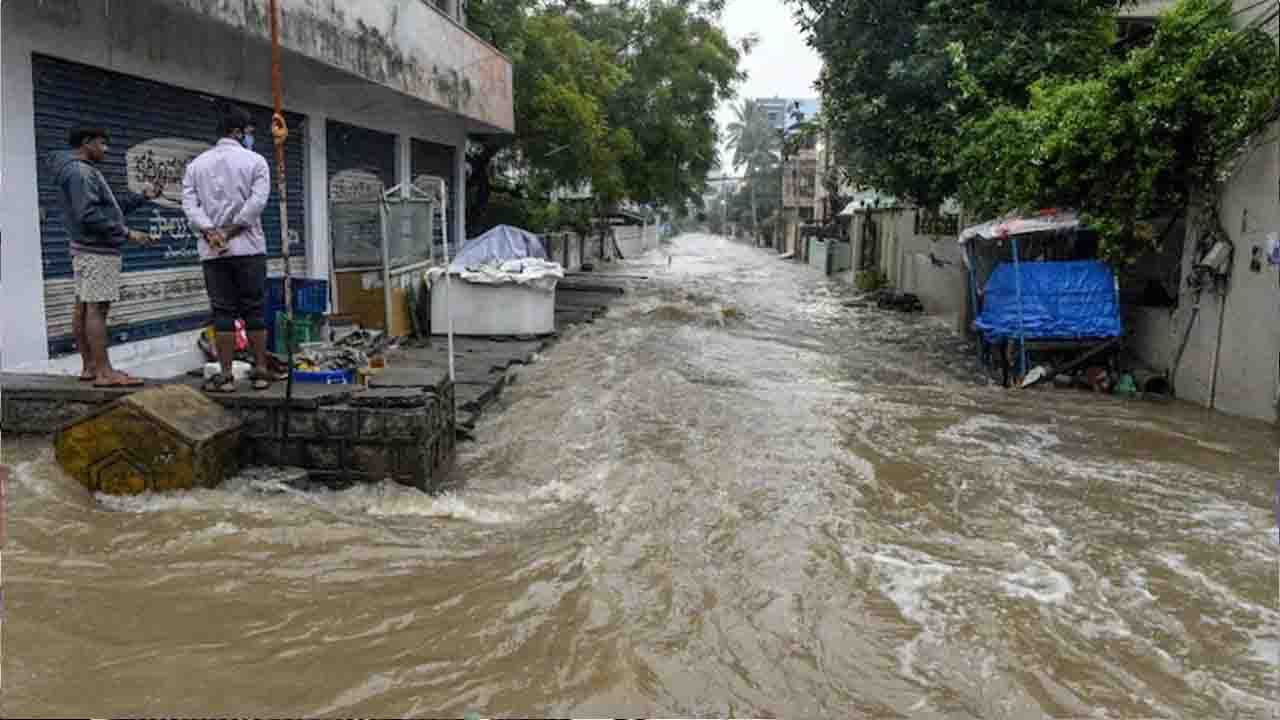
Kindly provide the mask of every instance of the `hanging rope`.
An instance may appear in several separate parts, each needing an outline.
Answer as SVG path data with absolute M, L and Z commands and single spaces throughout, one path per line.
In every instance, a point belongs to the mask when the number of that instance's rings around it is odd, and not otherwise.
M 279 198 L 281 241 L 281 251 L 284 268 L 283 286 L 285 310 L 285 336 L 287 364 L 287 375 L 281 438 L 280 459 L 284 461 L 290 426 L 290 419 L 294 382 L 294 313 L 292 291 L 285 152 L 289 131 L 283 112 L 283 87 L 281 65 L 280 34 L 280 13 L 278 0 L 270 0 L 271 70 L 273 100 L 274 104 L 271 129 L 277 166 L 276 172 Z

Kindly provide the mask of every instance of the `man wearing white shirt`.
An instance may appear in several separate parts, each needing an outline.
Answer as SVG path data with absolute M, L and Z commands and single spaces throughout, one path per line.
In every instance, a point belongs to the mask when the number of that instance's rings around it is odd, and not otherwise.
M 257 364 L 252 377 L 254 390 L 266 390 L 276 378 L 270 371 L 266 347 L 266 319 L 264 313 L 267 268 L 266 241 L 260 218 L 270 196 L 270 171 L 265 158 L 251 150 L 253 125 L 251 116 L 241 108 L 231 107 L 224 112 L 219 124 L 220 141 L 188 165 L 183 179 L 183 208 L 192 226 L 199 230 L 198 247 L 213 314 L 217 353 L 222 372 L 205 384 L 206 391 L 228 393 L 236 390 L 232 369 L 235 352 L 235 320 L 243 320 Z

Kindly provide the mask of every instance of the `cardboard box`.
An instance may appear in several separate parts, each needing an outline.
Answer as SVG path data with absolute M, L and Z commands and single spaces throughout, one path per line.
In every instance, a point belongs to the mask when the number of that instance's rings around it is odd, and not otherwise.
M 394 336 L 406 336 L 412 334 L 413 327 L 408 308 L 406 290 L 399 288 L 392 288 L 391 329 L 385 327 L 385 297 L 381 273 L 377 271 L 367 272 L 335 272 L 339 313 L 353 317 L 365 328 L 384 330 Z

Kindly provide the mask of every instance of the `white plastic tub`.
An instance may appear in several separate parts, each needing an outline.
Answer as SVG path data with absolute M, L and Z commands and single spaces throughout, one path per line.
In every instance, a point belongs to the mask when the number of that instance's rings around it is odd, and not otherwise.
M 486 284 L 470 283 L 455 275 L 450 279 L 449 296 L 454 323 L 453 334 L 463 336 L 494 336 L 545 335 L 555 331 L 555 290 L 536 289 L 515 284 Z M 445 301 L 445 280 L 441 278 L 433 283 L 431 293 L 431 331 L 433 335 L 445 335 L 448 331 L 448 318 Z

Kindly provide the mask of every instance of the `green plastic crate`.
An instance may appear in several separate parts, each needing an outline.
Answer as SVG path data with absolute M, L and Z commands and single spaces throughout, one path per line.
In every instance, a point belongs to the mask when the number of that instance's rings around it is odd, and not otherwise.
M 322 340 L 321 336 L 323 321 L 323 315 L 295 314 L 294 321 L 293 335 L 295 348 L 304 343 L 317 342 Z M 286 343 L 286 330 L 287 316 L 285 312 L 279 311 L 275 314 L 274 330 L 274 351 L 278 354 L 286 354 L 288 350 Z

